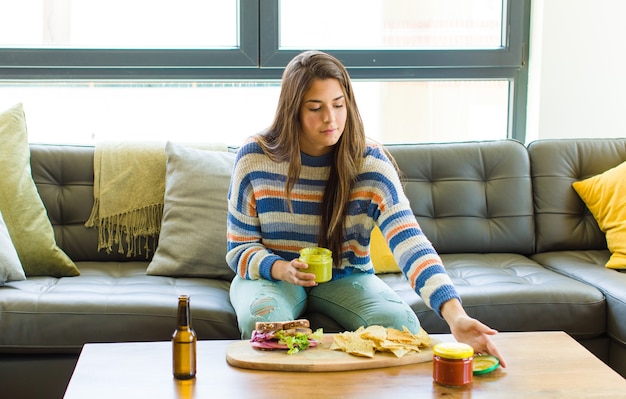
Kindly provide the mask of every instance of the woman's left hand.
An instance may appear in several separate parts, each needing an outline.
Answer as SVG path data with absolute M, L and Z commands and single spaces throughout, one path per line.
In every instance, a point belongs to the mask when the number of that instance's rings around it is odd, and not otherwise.
M 506 362 L 497 347 L 492 341 L 490 337 L 497 334 L 498 332 L 475 319 L 468 316 L 458 300 L 454 299 L 444 303 L 441 308 L 441 314 L 447 322 L 453 335 L 457 341 L 465 343 L 473 347 L 476 354 L 490 354 L 498 358 L 502 367 L 506 367 Z

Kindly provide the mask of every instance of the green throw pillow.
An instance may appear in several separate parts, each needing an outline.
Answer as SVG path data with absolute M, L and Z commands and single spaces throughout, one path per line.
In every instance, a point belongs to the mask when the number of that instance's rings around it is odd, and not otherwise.
M 9 233 L 25 272 L 27 276 L 45 275 L 58 277 L 79 275 L 79 271 L 74 263 L 56 244 L 54 232 L 43 203 L 40 197 L 31 174 L 30 157 L 26 124 L 22 103 L 0 114 L 0 172 L 0 208 Z

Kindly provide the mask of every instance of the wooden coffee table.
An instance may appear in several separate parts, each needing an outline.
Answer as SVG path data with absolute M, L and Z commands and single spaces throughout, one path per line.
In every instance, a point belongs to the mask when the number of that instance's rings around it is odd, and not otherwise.
M 422 398 L 426 397 L 467 398 L 626 398 L 626 380 L 563 332 L 530 332 L 525 333 L 500 333 L 493 339 L 507 360 L 509 367 L 481 376 L 475 376 L 473 384 L 466 388 L 443 387 L 432 381 L 432 362 L 368 370 L 332 372 L 303 372 L 259 371 L 233 367 L 227 364 L 225 356 L 226 348 L 235 341 L 198 341 L 198 371 L 195 380 L 177 381 L 171 375 L 171 342 L 88 344 L 84 346 L 64 399 L 129 398 L 327 398 Z M 449 335 L 434 335 L 439 340 L 453 340 Z

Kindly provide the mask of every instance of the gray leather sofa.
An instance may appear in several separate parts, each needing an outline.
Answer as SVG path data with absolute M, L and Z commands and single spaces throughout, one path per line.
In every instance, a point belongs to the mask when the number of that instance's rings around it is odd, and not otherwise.
M 440 254 L 460 293 L 467 312 L 500 331 L 564 330 L 626 377 L 626 273 L 603 267 L 610 255 L 603 234 L 570 183 L 598 174 L 626 160 L 626 139 L 586 140 L 540 140 L 527 146 L 512 140 L 435 144 L 392 145 L 388 147 L 403 173 L 405 188 L 421 226 Z M 32 277 L 0 287 L 0 373 L 2 397 L 62 397 L 83 343 L 98 342 L 169 340 L 174 327 L 178 293 L 191 293 L 194 327 L 200 339 L 239 339 L 235 315 L 228 298 L 229 279 L 176 278 L 145 275 L 149 260 L 145 254 L 128 258 L 125 254 L 97 252 L 97 231 L 83 227 L 93 206 L 93 147 L 50 145 L 31 145 L 32 174 L 55 229 L 57 243 L 77 264 L 82 274 L 77 277 Z M 429 333 L 448 333 L 446 324 L 424 305 L 399 273 L 381 275 L 413 308 Z M 328 332 L 344 330 L 338 322 L 318 314 L 306 314 L 315 327 L 322 327 Z

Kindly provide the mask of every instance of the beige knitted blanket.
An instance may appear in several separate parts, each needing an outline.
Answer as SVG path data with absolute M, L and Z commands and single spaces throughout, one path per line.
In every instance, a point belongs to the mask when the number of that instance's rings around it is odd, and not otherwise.
M 163 210 L 165 183 L 166 159 L 163 142 L 103 142 L 95 146 L 94 161 L 94 205 L 90 216 L 85 226 L 98 228 L 98 250 L 105 249 L 110 254 L 114 245 L 118 245 L 118 252 L 123 253 L 125 248 L 128 256 L 141 252 L 141 240 L 147 246 L 147 237 L 158 235 Z

